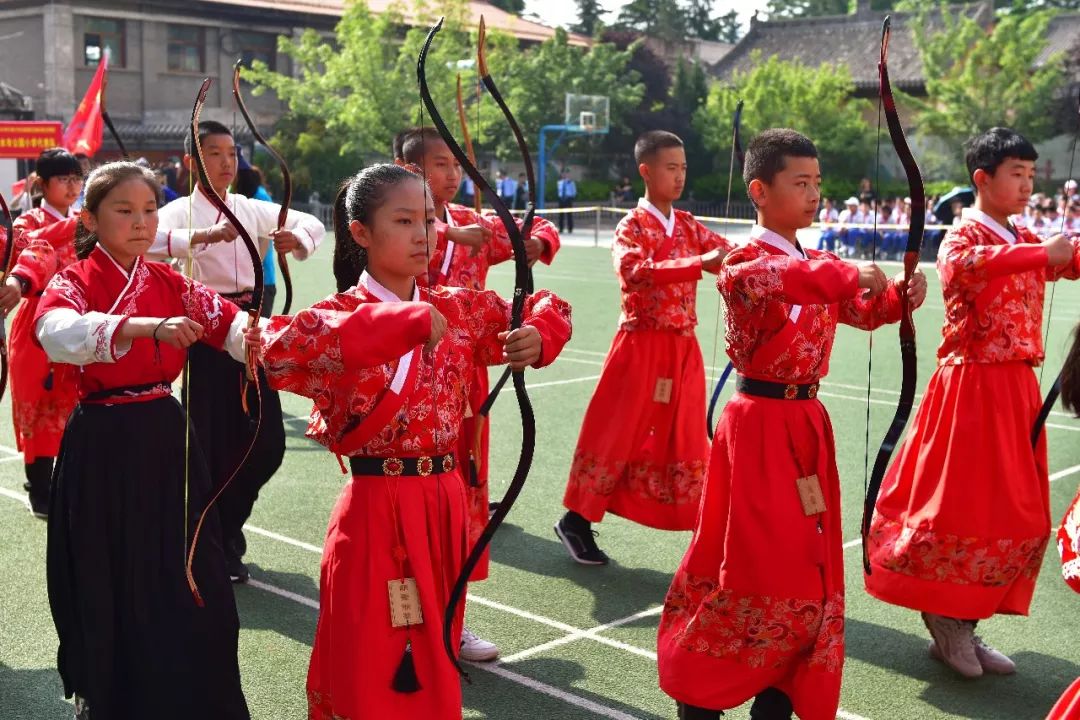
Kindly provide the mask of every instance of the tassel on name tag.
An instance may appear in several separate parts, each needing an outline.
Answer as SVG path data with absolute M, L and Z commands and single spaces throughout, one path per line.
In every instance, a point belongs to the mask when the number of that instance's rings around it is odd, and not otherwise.
M 796 481 L 798 491 L 804 512 L 807 516 L 811 516 L 825 512 L 826 508 L 825 501 L 819 478 L 815 473 L 809 476 L 798 478 Z

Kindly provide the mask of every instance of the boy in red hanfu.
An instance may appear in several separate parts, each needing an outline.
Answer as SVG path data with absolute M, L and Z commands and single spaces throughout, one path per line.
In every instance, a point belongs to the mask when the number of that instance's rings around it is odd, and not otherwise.
M 920 611 L 932 639 L 929 654 L 965 677 L 1014 673 L 1015 663 L 973 634 L 978 621 L 1000 614 L 1028 614 L 1044 551 L 1050 536 L 1049 493 L 1045 436 L 1032 447 L 1031 432 L 1042 401 L 1034 368 L 1045 360 L 1041 328 L 1046 281 L 1080 277 L 1080 239 L 1069 241 L 1062 234 L 1043 241 L 1026 228 L 1016 228 L 1008 218 L 1024 211 L 1032 193 L 1037 153 L 1032 143 L 1010 128 L 993 128 L 969 141 L 965 160 L 977 193 L 974 207 L 963 210 L 962 221 L 944 237 L 938 256 L 946 318 L 935 371 L 904 444 L 884 479 L 867 543 L 872 572 L 866 578 L 867 592 L 886 602 Z
M 582 425 L 563 502 L 567 511 L 555 526 L 555 532 L 575 562 L 588 565 L 607 565 L 608 557 L 597 545 L 591 525 L 611 512 L 641 524 L 663 530 L 690 530 L 694 525 L 708 457 L 705 403 L 705 374 L 701 352 L 695 334 L 697 285 L 704 271 L 715 273 L 732 243 L 701 225 L 690 213 L 673 208 L 686 183 L 686 157 L 682 141 L 672 133 L 654 130 L 643 135 L 635 143 L 635 159 L 647 189 L 645 195 L 618 225 L 613 245 L 614 264 L 622 292 L 619 326 Z
M 815 144 L 794 130 L 772 129 L 758 135 L 747 148 L 744 177 L 759 217 L 749 244 L 729 253 L 719 274 L 718 287 L 726 306 L 726 349 L 738 373 L 737 392 L 725 407 L 713 440 L 709 469 L 693 539 L 668 592 L 658 634 L 660 688 L 678 701 L 681 720 L 716 720 L 724 710 L 754 699 L 749 715 L 755 720 L 787 720 L 793 711 L 804 720 L 834 720 L 838 706 L 844 653 L 844 589 L 839 481 L 831 423 L 823 405 L 816 398 L 819 381 L 825 376 L 838 322 L 868 330 L 901 319 L 903 275 L 890 282 L 876 265 L 857 266 L 827 252 L 801 248 L 795 232 L 812 224 L 819 204 L 821 178 Z M 905 292 L 915 308 L 925 299 L 926 277 L 916 272 Z
M 462 178 L 462 167 L 434 128 L 413 128 L 403 132 L 396 140 L 394 150 L 396 164 L 415 167 L 428 183 L 435 205 L 435 218 L 440 221 L 436 244 L 429 263 L 428 280 L 432 286 L 460 287 L 478 291 L 485 289 L 489 267 L 513 259 L 513 250 L 505 227 L 493 216 L 483 216 L 472 208 L 450 202 L 457 194 Z M 469 513 L 470 546 L 478 540 L 489 518 L 489 424 L 478 413 L 490 393 L 487 367 L 476 365 L 471 383 L 469 406 L 458 437 L 457 457 L 469 462 L 463 469 Z M 550 264 L 560 247 L 559 233 L 551 222 L 535 217 L 530 234 L 525 240 L 529 261 Z M 461 658 L 474 662 L 493 661 L 499 656 L 499 649 L 495 644 L 481 638 L 465 627 L 462 632 Z M 487 579 L 489 571 L 489 556 L 486 552 L 471 577 L 473 582 Z

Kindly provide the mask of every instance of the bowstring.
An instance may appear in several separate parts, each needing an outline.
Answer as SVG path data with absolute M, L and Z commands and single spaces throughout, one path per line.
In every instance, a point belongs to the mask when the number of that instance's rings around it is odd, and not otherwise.
M 729 174 L 724 213 L 724 221 L 722 225 L 725 237 L 729 236 L 730 226 L 730 211 L 737 138 L 738 132 L 737 121 L 732 122 L 732 146 L 729 164 Z M 710 370 L 715 374 L 717 370 L 716 361 L 718 349 L 720 330 L 720 320 L 722 305 L 722 295 L 718 294 L 716 305 L 716 310 L 711 358 L 710 363 Z M 713 393 L 719 381 L 719 377 L 714 377 L 713 384 Z M 711 393 L 706 402 L 711 404 Z M 710 436 L 713 430 L 710 426 L 709 430 Z M 706 412 L 708 416 L 708 406 Z
M 1044 362 L 1040 365 L 1039 378 L 1039 385 L 1041 393 L 1044 372 L 1046 367 L 1045 354 L 1049 346 L 1052 313 L 1057 282 L 1051 282 L 1051 291 L 1046 316 L 1043 347 L 1044 351 Z M 1071 144 L 1069 171 L 1066 177 L 1067 181 L 1073 179 L 1078 138 L 1080 138 L 1080 129 L 1074 134 Z M 1064 234 L 1070 208 L 1072 195 L 1066 190 L 1063 194 L 1063 203 L 1060 234 Z
M 865 428 L 864 453 L 864 496 L 869 488 L 869 472 L 871 401 L 874 332 L 871 327 L 868 334 L 868 353 Z M 881 159 L 880 161 L 883 102 L 881 90 L 879 87 L 875 160 L 875 174 L 874 187 L 880 189 Z M 879 210 L 880 204 L 877 200 L 875 190 L 875 205 L 872 209 L 873 217 L 873 225 L 871 241 L 871 263 L 876 264 Z

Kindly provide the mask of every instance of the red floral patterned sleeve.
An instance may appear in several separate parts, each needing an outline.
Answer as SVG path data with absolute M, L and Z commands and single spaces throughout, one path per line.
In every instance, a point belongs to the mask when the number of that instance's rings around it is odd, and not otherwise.
M 735 249 L 736 245 L 721 235 L 711 230 L 695 218 L 693 222 L 694 235 L 696 239 L 699 253 L 704 254 L 716 249 L 722 249 L 725 253 L 729 253 Z
M 1006 275 L 1036 270 L 1047 265 L 1047 251 L 1037 242 L 1029 242 L 1026 234 L 1022 236 L 1025 241 L 1014 245 L 1004 244 L 982 244 L 978 242 L 986 237 L 988 233 L 981 233 L 972 223 L 949 231 L 940 246 L 936 264 L 944 287 L 956 290 L 962 289 L 976 295 L 994 278 Z
M 199 341 L 220 350 L 224 348 L 232 323 L 241 310 L 237 305 L 203 284 L 172 271 L 169 275 L 175 284 L 188 317 L 203 326 L 203 336 Z
M 1049 280 L 1058 280 L 1062 279 L 1073 280 L 1080 279 L 1080 236 L 1070 238 L 1070 242 L 1073 248 L 1073 257 L 1071 261 L 1065 265 L 1048 269 L 1047 275 Z
M 792 304 L 831 304 L 849 300 L 855 296 L 858 280 L 858 268 L 833 256 L 812 252 L 810 260 L 801 260 L 784 255 L 765 253 L 752 245 L 734 250 L 726 257 L 718 279 L 718 287 L 726 297 L 741 298 L 747 305 L 768 301 L 779 301 Z
M 898 285 L 890 278 L 888 289 L 871 300 L 862 299 L 862 292 L 857 292 L 856 297 L 841 302 L 839 308 L 839 322 L 865 330 L 873 330 L 885 324 L 899 322 L 901 314 L 901 303 Z
M 620 222 L 616 230 L 613 245 L 613 257 L 616 271 L 624 290 L 643 290 L 655 286 L 699 280 L 702 276 L 700 255 L 661 260 L 654 260 L 653 256 L 661 239 L 660 235 L 648 231 L 631 215 Z
M 60 269 L 60 263 L 53 245 L 47 240 L 40 238 L 30 240 L 18 254 L 16 261 L 9 274 L 20 277 L 28 283 L 28 294 L 35 294 L 41 292 Z M 22 236 L 25 238 L 33 233 Z
M 349 294 L 337 294 L 292 316 L 274 316 L 263 331 L 263 363 L 273 388 L 313 398 L 333 385 L 345 369 L 372 368 L 395 360 L 411 349 L 427 341 L 431 332 L 430 311 L 425 303 L 409 302 L 385 303 L 367 303 Z
M 503 344 L 498 338 L 498 334 L 507 330 L 511 317 L 511 304 L 492 291 L 479 291 L 455 290 L 470 336 L 474 339 L 475 361 L 482 366 L 498 365 L 506 362 L 503 353 Z M 551 363 L 559 354 L 571 335 L 571 309 L 568 303 L 546 290 L 539 290 L 526 298 L 523 323 L 536 328 L 540 334 L 542 342 L 541 358 L 532 366 L 539 368 Z

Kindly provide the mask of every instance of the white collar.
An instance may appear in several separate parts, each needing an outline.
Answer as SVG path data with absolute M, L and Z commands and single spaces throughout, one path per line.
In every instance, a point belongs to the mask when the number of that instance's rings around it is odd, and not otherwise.
M 394 293 L 382 285 L 376 280 L 365 270 L 359 278 L 358 285 L 362 286 L 381 301 L 386 302 L 400 302 L 403 300 Z M 415 302 L 419 300 L 419 290 L 418 285 L 414 283 L 414 288 L 411 300 Z
M 65 219 L 70 216 L 70 207 L 68 214 L 62 213 L 56 208 L 43 199 L 40 208 L 49 214 L 61 219 Z
M 673 207 L 670 217 L 665 217 L 656 206 L 644 198 L 639 198 L 637 207 L 646 211 L 655 217 L 663 226 L 667 237 L 672 237 L 675 228 L 676 218 Z
M 792 257 L 802 259 L 806 259 L 805 251 L 802 251 L 781 235 L 760 225 L 754 224 L 751 230 L 751 238 L 765 243 L 779 250 Z
M 121 274 L 126 278 L 130 277 L 138 267 L 140 263 L 145 259 L 141 256 L 137 256 L 134 263 L 133 263 L 131 272 L 127 271 L 108 251 L 107 249 L 98 242 L 95 246 L 95 249 L 103 253 Z
M 444 220 L 447 225 L 451 227 L 457 227 L 457 224 L 454 219 L 450 210 L 450 205 L 448 202 L 444 207 Z
M 962 208 L 961 216 L 962 220 L 968 220 L 976 222 L 984 226 L 989 229 L 1010 245 L 1015 244 L 1018 240 L 1017 236 L 1004 227 L 985 212 L 973 207 Z

